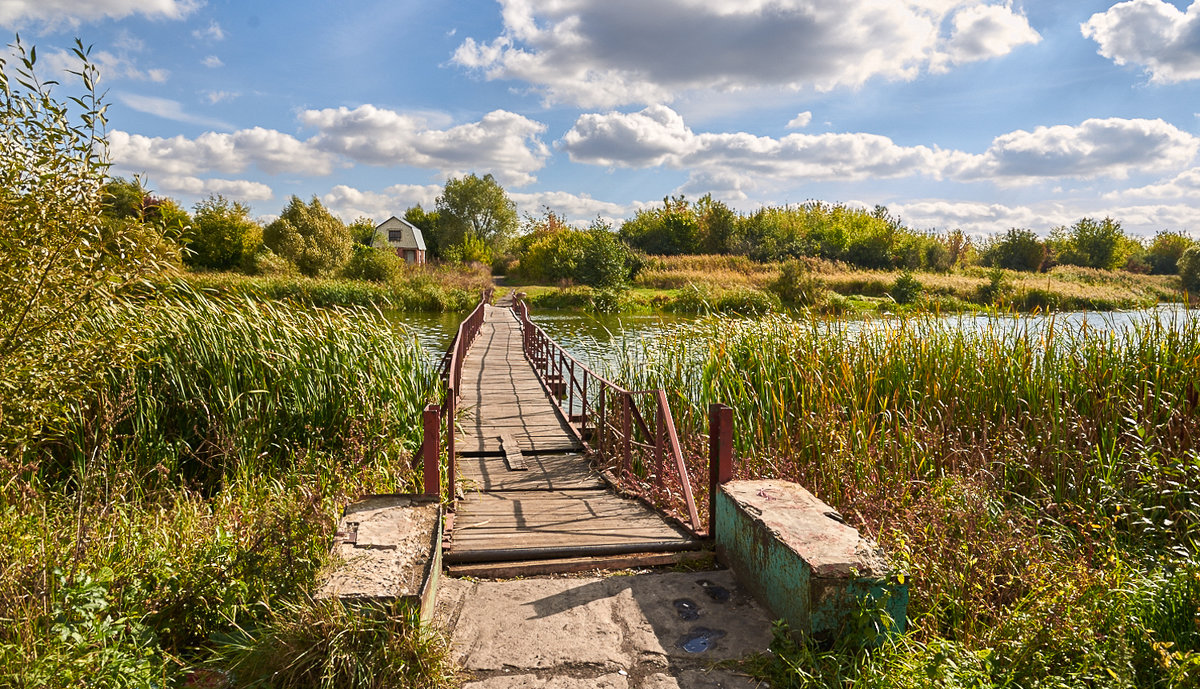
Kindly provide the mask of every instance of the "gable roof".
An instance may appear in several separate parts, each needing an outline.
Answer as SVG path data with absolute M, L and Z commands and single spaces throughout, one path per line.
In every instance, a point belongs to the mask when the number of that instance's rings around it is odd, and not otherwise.
M 376 231 L 401 230 L 401 239 L 397 241 L 386 240 L 390 246 L 407 249 L 415 249 L 425 251 L 426 247 L 421 230 L 405 220 L 393 216 L 376 227 Z

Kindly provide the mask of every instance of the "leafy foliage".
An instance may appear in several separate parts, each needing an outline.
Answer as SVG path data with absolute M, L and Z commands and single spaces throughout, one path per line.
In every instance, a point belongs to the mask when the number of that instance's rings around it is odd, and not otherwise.
M 1178 262 L 1184 251 L 1196 243 L 1193 239 L 1183 232 L 1162 231 L 1156 234 L 1147 250 L 1147 259 L 1151 272 L 1157 274 L 1176 274 L 1178 270 Z
M 212 195 L 195 205 L 191 231 L 187 245 L 189 252 L 184 258 L 189 265 L 220 270 L 229 270 L 244 265 L 262 243 L 263 228 L 250 218 L 250 207 L 243 203 L 229 200 L 221 195 Z
M 13 68 L 0 56 L 0 213 L 0 455 L 18 454 L 34 433 L 61 424 L 65 410 L 63 401 L 96 384 L 106 365 L 130 355 L 124 332 L 81 328 L 105 304 L 122 300 L 132 285 L 171 268 L 173 253 L 160 228 L 142 223 L 135 218 L 115 220 L 105 217 L 106 142 L 102 134 L 105 108 L 94 87 L 99 74 L 78 41 L 73 51 L 83 64 L 77 73 L 84 94 L 63 103 L 52 94 L 52 84 L 39 81 L 34 71 L 37 52 L 16 41 Z
M 308 205 L 294 195 L 279 218 L 268 225 L 263 232 L 263 245 L 292 264 L 303 274 L 310 277 L 330 275 L 340 268 L 350 257 L 352 241 L 350 234 L 345 225 L 328 211 L 315 195 Z
M 1119 222 L 1107 217 L 1100 221 L 1085 216 L 1068 228 L 1060 227 L 1051 231 L 1051 242 L 1054 247 L 1057 259 L 1060 263 L 1100 269 L 1115 269 L 1124 262 L 1127 238 Z
M 991 237 L 983 246 L 980 261 L 985 266 L 1013 270 L 1031 272 L 1042 270 L 1046 263 L 1047 253 L 1046 244 L 1030 229 L 1012 228 L 1003 234 Z
M 1183 285 L 1188 291 L 1200 293 L 1200 245 L 1193 245 L 1182 252 L 1181 256 L 1178 260 L 1178 271 Z
M 488 260 L 480 262 L 490 263 L 490 258 L 517 229 L 518 219 L 515 205 L 504 190 L 489 173 L 481 177 L 471 174 L 464 177 L 448 179 L 436 203 L 438 231 L 437 246 L 442 255 L 448 257 L 449 248 L 463 245 L 469 240 L 483 243 L 487 248 Z M 459 258 L 459 260 L 475 260 L 476 256 Z M 469 253 L 479 253 L 472 249 Z
M 389 282 L 396 279 L 404 272 L 405 262 L 390 249 L 376 248 L 356 243 L 350 259 L 341 271 L 341 276 L 349 279 L 364 280 L 374 282 Z

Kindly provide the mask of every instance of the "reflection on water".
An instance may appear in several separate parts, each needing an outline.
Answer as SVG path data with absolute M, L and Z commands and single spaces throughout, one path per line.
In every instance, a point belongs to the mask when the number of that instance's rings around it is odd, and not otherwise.
M 642 352 L 644 344 L 648 344 L 665 332 L 686 327 L 697 321 L 696 317 L 664 314 L 656 315 L 617 315 L 551 311 L 532 314 L 534 320 L 556 341 L 575 357 L 601 375 L 608 375 L 620 360 L 623 352 Z M 1106 312 L 1068 312 L 1044 316 L 1029 315 L 999 316 L 968 314 L 943 316 L 940 320 L 968 330 L 982 330 L 986 328 L 1008 328 L 1014 330 L 1035 330 L 1043 327 L 1052 319 L 1056 333 L 1067 335 L 1086 331 L 1090 333 L 1119 332 L 1137 324 L 1157 320 L 1165 324 L 1179 326 L 1189 320 L 1200 318 L 1200 312 L 1169 304 L 1142 310 Z M 451 313 L 422 313 L 384 312 L 388 319 L 414 334 L 436 362 L 448 346 L 463 315 Z M 864 319 L 840 319 L 839 327 L 851 330 L 881 326 L 888 318 L 871 317 Z

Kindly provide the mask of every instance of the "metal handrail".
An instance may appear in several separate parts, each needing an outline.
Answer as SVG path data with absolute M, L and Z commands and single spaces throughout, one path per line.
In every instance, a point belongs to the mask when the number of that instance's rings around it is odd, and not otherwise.
M 447 499 L 452 509 L 456 498 L 456 460 L 455 423 L 460 392 L 462 364 L 468 350 L 478 335 L 484 319 L 486 305 L 491 302 L 495 288 L 488 288 L 482 292 L 480 300 L 473 311 L 460 323 L 455 335 L 442 359 L 439 374 L 445 385 L 445 393 L 439 410 L 446 451 L 446 478 L 448 493 Z M 428 485 L 425 492 L 430 492 Z
M 620 459 L 620 470 L 616 475 L 637 486 L 632 492 L 650 496 L 668 504 L 671 510 L 686 512 L 686 525 L 696 534 L 702 529 L 693 494 L 691 481 L 665 391 L 661 389 L 646 391 L 630 391 L 619 386 L 593 371 L 566 351 L 530 319 L 528 304 L 518 299 L 512 307 L 522 327 L 525 354 L 559 406 L 563 408 L 585 448 L 605 460 Z M 653 432 L 637 402 L 650 397 L 655 421 Z M 673 467 L 679 493 L 674 495 L 664 481 L 668 466 Z M 640 452 L 635 456 L 634 448 L 650 451 L 651 467 Z M 609 409 L 609 399 L 620 409 Z M 652 486 L 645 481 L 653 476 Z M 640 431 L 641 441 L 634 439 Z

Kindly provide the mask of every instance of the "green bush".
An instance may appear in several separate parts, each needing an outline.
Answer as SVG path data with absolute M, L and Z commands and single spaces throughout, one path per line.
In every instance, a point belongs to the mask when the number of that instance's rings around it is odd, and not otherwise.
M 341 271 L 342 277 L 349 279 L 364 280 L 374 282 L 390 282 L 402 276 L 405 270 L 406 263 L 391 250 L 370 247 L 359 244 L 355 244 L 352 255 Z
M 1182 252 L 1177 264 L 1178 271 L 1184 288 L 1192 292 L 1200 292 L 1200 245 L 1193 245 Z
M 979 261 L 983 266 L 1030 272 L 1038 271 L 1044 268 L 1047 256 L 1046 246 L 1032 230 L 1016 228 L 1012 228 L 1005 233 L 989 238 L 983 246 Z
M 1147 251 L 1147 262 L 1149 263 L 1151 272 L 1155 274 L 1176 274 L 1178 270 L 1178 262 L 1184 251 L 1195 244 L 1191 237 L 1181 232 L 1162 231 L 1156 234 Z
M 819 280 L 814 277 L 806 264 L 799 260 L 793 259 L 782 263 L 779 277 L 767 287 L 785 304 L 800 306 L 810 306 L 816 304 L 820 299 L 824 291 Z
M 895 302 L 902 305 L 914 303 L 918 301 L 923 295 L 924 289 L 923 285 L 909 272 L 905 271 L 898 276 L 891 287 L 890 295 Z

